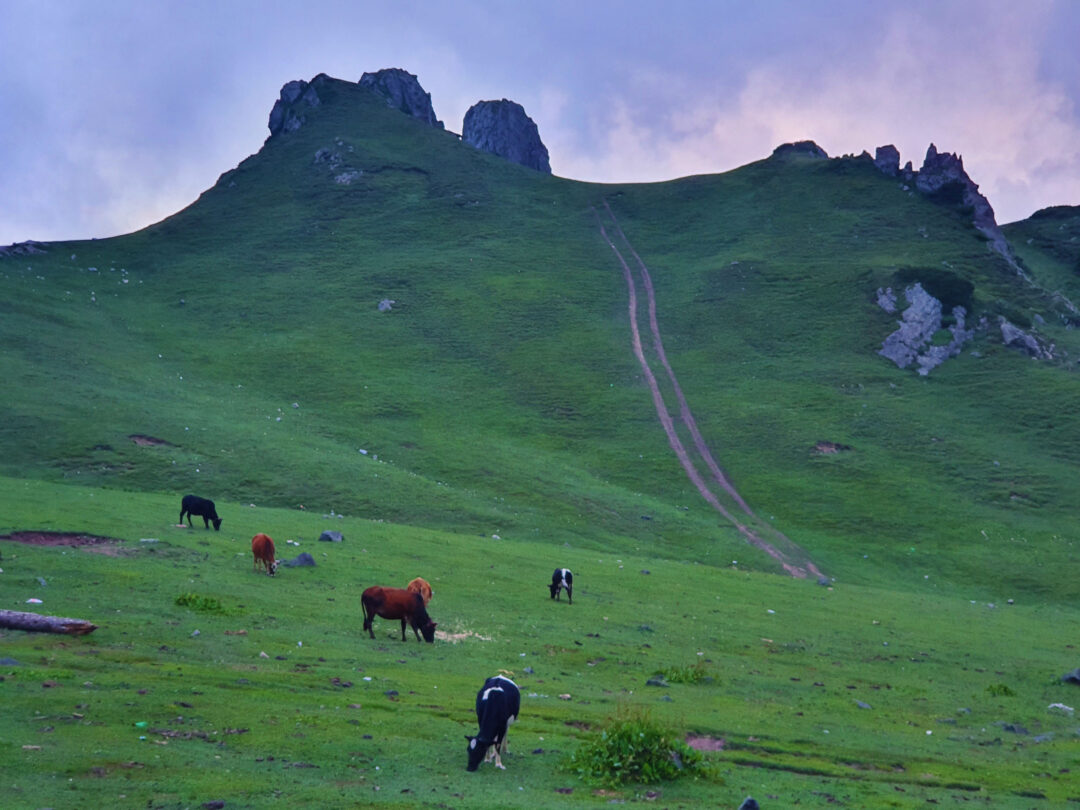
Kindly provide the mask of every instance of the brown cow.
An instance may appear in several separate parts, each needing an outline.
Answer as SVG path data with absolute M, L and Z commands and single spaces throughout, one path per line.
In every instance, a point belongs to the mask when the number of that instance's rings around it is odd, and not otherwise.
M 425 642 L 433 643 L 436 623 L 431 620 L 426 611 L 422 596 L 418 593 L 406 589 L 371 586 L 363 592 L 361 599 L 364 618 L 363 629 L 368 630 L 371 638 L 375 638 L 372 626 L 374 617 L 378 616 L 389 619 L 401 619 L 402 642 L 406 640 L 406 622 L 411 626 L 418 641 L 422 632 Z
M 423 600 L 425 607 L 429 604 L 433 594 L 432 588 L 428 582 L 422 578 L 418 577 L 409 582 L 405 589 L 420 594 Z
M 273 540 L 267 534 L 259 533 L 252 538 L 253 565 L 254 570 L 258 569 L 260 562 L 264 566 L 269 576 L 274 576 L 279 563 L 275 559 L 275 549 Z

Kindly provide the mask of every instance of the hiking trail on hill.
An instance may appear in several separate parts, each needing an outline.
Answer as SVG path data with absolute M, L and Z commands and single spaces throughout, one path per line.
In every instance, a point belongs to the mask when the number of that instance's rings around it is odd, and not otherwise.
M 608 202 L 603 200 L 604 218 L 594 209 L 602 237 L 615 254 L 627 285 L 632 347 L 650 391 L 660 421 L 671 447 L 690 480 L 704 499 L 742 534 L 750 544 L 760 549 L 779 562 L 787 573 L 798 578 L 823 576 L 802 548 L 757 516 L 738 492 L 714 458 L 699 430 L 690 408 L 664 350 L 657 317 L 655 290 L 648 268 L 623 231 Z M 635 275 L 620 249 L 619 244 L 633 258 L 647 302 L 648 327 L 651 338 L 651 349 L 663 371 L 678 403 L 679 422 L 689 435 L 690 450 L 679 435 L 678 428 L 666 404 L 657 379 L 647 359 L 639 325 L 637 281 Z M 711 483 L 699 472 L 698 463 L 704 465 L 711 477 Z M 732 502 L 726 506 L 722 501 L 720 492 Z M 608 232 L 605 222 L 613 229 L 615 240 Z M 740 510 L 746 518 L 738 516 Z

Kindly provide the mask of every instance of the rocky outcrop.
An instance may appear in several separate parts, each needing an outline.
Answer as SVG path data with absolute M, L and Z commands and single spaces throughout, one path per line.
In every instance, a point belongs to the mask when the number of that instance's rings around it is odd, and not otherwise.
M 45 253 L 46 249 L 44 244 L 36 241 L 30 240 L 13 244 L 6 246 L 0 246 L 0 258 L 41 254 Z
M 503 99 L 499 101 L 481 101 L 471 107 L 465 115 L 462 132 L 462 141 L 474 147 L 547 174 L 551 173 L 548 151 L 541 140 L 535 123 L 527 115 L 523 107 L 515 102 Z
M 429 125 L 438 129 L 444 129 L 443 122 L 437 119 L 432 106 L 430 94 L 424 91 L 416 76 L 398 68 L 390 68 L 371 73 L 365 72 L 359 82 L 360 86 L 368 88 L 385 99 L 388 105 Z
M 303 111 L 304 107 L 313 108 L 322 104 L 317 92 L 317 86 L 328 77 L 320 73 L 309 83 L 302 80 L 289 81 L 282 87 L 280 94 L 271 111 L 268 123 L 271 137 L 283 132 L 292 132 L 300 128 L 306 120 Z
M 874 165 L 884 174 L 895 177 L 899 175 L 899 161 L 900 155 L 898 149 L 893 145 L 889 144 L 884 146 L 877 147 L 875 152 Z
M 879 354 L 893 361 L 900 368 L 906 368 L 913 363 L 917 365 L 919 375 L 924 376 L 947 359 L 960 353 L 963 344 L 974 336 L 974 331 L 965 329 L 966 309 L 962 306 L 955 306 L 952 311 L 954 322 L 949 328 L 952 337 L 947 345 L 931 345 L 932 338 L 942 327 L 942 306 L 939 300 L 925 291 L 919 283 L 905 289 L 904 293 L 909 305 L 904 311 L 898 328 L 885 339 Z M 887 311 L 895 311 L 895 295 L 889 288 L 877 291 L 877 299 L 880 306 Z M 892 303 L 892 309 L 888 309 L 887 303 Z
M 1047 345 L 1037 337 L 1024 331 L 1010 322 L 1003 316 L 999 316 L 999 324 L 1003 343 L 1007 346 L 1018 349 L 1037 359 L 1050 360 L 1054 358 L 1054 344 Z
M 807 140 L 790 143 L 785 143 L 775 148 L 772 154 L 772 158 L 802 157 L 806 157 L 818 159 L 828 159 L 828 154 L 812 140 Z

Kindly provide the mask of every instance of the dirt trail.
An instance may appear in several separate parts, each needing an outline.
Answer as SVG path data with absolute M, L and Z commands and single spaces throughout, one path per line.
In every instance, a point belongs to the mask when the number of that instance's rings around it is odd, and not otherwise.
M 790 575 L 801 579 L 811 575 L 822 577 L 821 573 L 800 548 L 781 533 L 766 524 L 762 524 L 786 548 L 787 554 L 725 507 L 703 478 L 678 434 L 670 412 L 665 403 L 655 376 L 645 355 L 638 322 L 637 301 L 637 287 L 632 270 L 598 214 L 598 223 L 601 235 L 614 253 L 622 269 L 628 290 L 628 308 L 631 326 L 632 347 L 650 391 L 658 416 L 672 448 L 690 480 L 705 500 L 740 532 L 753 545 L 775 558 Z M 634 258 L 646 296 L 652 347 L 665 371 L 679 404 L 679 418 L 690 434 L 697 455 L 709 470 L 715 482 L 754 523 L 762 523 L 723 472 L 710 451 L 702 436 L 664 350 L 656 313 L 655 290 L 647 267 L 624 233 L 606 199 L 603 206 L 619 239 Z

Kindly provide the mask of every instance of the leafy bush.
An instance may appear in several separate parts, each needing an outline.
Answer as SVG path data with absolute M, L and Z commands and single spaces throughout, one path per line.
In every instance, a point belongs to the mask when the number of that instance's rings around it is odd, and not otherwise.
M 180 606 L 187 607 L 192 610 L 203 612 L 223 612 L 223 606 L 217 598 L 206 596 L 202 596 L 192 592 L 188 592 L 177 597 L 174 603 Z
M 648 784 L 672 779 L 698 771 L 702 760 L 701 754 L 684 743 L 677 732 L 653 721 L 647 710 L 619 709 L 599 733 L 584 741 L 570 758 L 569 765 L 584 781 L 611 787 L 633 782 Z
M 993 697 L 1010 697 L 1015 696 L 1016 693 L 1008 686 L 1004 684 L 991 684 L 986 687 L 986 692 Z

